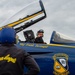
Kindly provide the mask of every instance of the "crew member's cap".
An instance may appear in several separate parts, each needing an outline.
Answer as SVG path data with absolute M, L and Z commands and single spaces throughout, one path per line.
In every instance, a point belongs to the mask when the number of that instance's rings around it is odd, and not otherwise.
M 15 43 L 16 40 L 15 36 L 16 38 L 16 33 L 14 29 L 12 28 L 6 27 L 8 28 L 3 28 L 0 33 L 0 43 L 3 44 L 8 44 L 6 43 L 10 44 Z

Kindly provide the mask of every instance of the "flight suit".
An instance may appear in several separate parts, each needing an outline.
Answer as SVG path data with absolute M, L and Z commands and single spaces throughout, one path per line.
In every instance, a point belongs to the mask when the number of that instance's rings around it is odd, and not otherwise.
M 43 39 L 41 38 L 43 37 L 36 37 L 35 41 L 33 42 L 36 43 L 44 43 Z
M 30 54 L 29 54 L 24 50 L 18 48 L 14 45 L 0 45 L 0 75 L 34 75 L 38 75 L 39 71 L 39 67 L 35 61 Z M 28 68 L 28 72 L 25 74 L 24 74 L 24 70 L 22 69 L 24 69 L 24 65 Z

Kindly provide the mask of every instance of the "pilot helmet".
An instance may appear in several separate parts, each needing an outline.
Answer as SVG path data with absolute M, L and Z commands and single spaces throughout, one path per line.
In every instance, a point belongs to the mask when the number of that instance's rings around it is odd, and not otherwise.
M 3 44 L 12 44 L 16 42 L 16 31 L 12 28 L 6 27 L 8 28 L 3 28 L 0 32 L 0 43 Z
M 45 30 L 41 29 L 36 33 L 44 33 L 44 31 Z

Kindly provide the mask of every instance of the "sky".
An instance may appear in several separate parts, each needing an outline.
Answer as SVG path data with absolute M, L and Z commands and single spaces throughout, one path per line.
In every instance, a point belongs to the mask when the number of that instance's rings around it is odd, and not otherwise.
M 31 28 L 34 32 L 34 33 L 36 37 L 36 34 L 39 29 L 43 29 L 44 31 L 44 38 L 43 38 L 45 42 L 49 43 L 50 41 L 51 35 L 53 31 L 56 31 L 71 37 L 75 38 L 75 0 L 42 0 L 43 3 L 46 11 L 47 17 L 46 19 L 45 17 L 45 19 L 41 21 L 26 29 L 27 30 L 31 30 Z M 9 19 L 12 19 L 9 17 L 11 17 L 17 13 L 19 11 L 31 3 L 35 1 L 35 0 L 0 0 L 0 24 L 1 24 L 0 26 L 6 25 L 3 23 L 5 22 Z M 24 40 L 23 32 L 19 32 L 21 33 L 18 33 L 20 39 Z M 36 7 L 33 8 L 36 9 Z M 29 13 L 24 13 L 27 14 Z M 37 1 L 39 0 L 36 0 Z M 33 12 L 33 9 L 32 10 Z

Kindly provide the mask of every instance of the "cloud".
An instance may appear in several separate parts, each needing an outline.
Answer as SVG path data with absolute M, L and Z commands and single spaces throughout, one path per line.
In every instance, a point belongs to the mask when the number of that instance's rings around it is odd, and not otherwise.
M 26 30 L 29 29 L 27 30 L 32 29 L 34 32 L 36 36 L 36 32 L 40 29 L 43 29 L 45 32 L 44 39 L 48 44 L 53 30 L 55 30 L 62 33 L 72 37 L 75 37 L 74 33 L 75 35 L 75 0 L 42 0 L 44 4 L 47 15 L 47 18 L 41 21 L 26 29 Z M 30 3 L 34 1 L 32 0 L 1 0 L 0 3 L 0 22 L 2 25 L 4 21 L 12 16 L 17 12 L 23 8 Z M 21 32 L 17 34 L 21 37 L 19 38 L 22 38 L 24 41 L 23 33 Z M 35 6 L 33 9 L 36 8 Z M 30 11 L 30 8 L 29 9 Z

